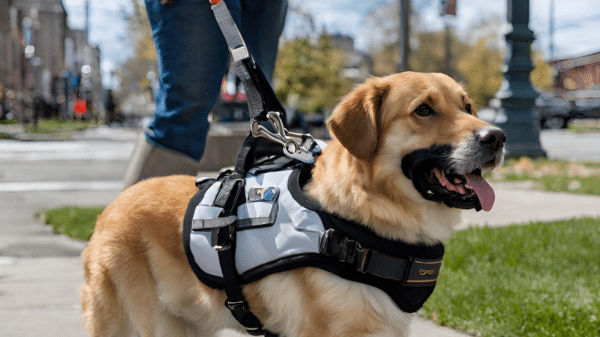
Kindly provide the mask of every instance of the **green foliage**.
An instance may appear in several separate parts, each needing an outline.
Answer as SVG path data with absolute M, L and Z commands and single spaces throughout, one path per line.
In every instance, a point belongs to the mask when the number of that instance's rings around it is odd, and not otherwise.
M 464 79 L 464 84 L 469 95 L 476 103 L 479 107 L 487 105 L 488 101 L 493 98 L 495 94 L 499 89 L 503 79 L 503 75 L 501 71 L 503 62 L 501 51 L 490 47 L 490 42 L 494 39 L 494 35 L 487 35 L 477 39 L 475 43 L 469 46 L 463 46 L 462 51 L 457 57 L 457 69 Z
M 446 255 L 436 289 L 423 308 L 424 314 L 440 324 L 462 329 L 478 336 L 597 336 L 600 332 L 600 265 L 597 260 L 600 255 L 600 218 L 584 218 L 546 223 L 541 222 L 497 228 L 471 228 L 455 233 L 446 246 Z
M 37 216 L 43 220 L 45 224 L 52 226 L 55 233 L 64 234 L 70 237 L 83 240 L 89 240 L 94 231 L 95 223 L 99 214 L 100 214 L 105 207 L 62 207 L 57 209 L 42 210 L 37 212 Z
M 473 43 L 467 43 L 460 39 L 451 31 L 451 51 L 453 58 L 450 76 L 464 85 L 471 98 L 475 101 L 478 107 L 486 105 L 499 89 L 503 76 L 501 71 L 502 65 L 502 55 L 499 49 L 491 47 L 491 42 L 495 36 L 491 34 L 480 37 Z M 413 32 L 413 39 L 417 41 L 417 48 L 412 48 L 410 56 L 410 70 L 421 72 L 439 72 L 446 73 L 445 64 L 445 48 L 446 32 L 442 31 L 435 32 Z M 396 66 L 399 61 L 399 48 L 396 44 L 384 45 L 381 49 L 372 52 L 373 66 L 373 74 L 377 76 L 384 76 L 396 72 Z
M 121 89 L 118 96 L 123 100 L 133 94 L 137 94 L 150 88 L 150 81 L 147 77 L 148 72 L 153 71 L 157 74 L 157 57 L 150 26 L 146 11 L 143 3 L 138 0 L 130 0 L 134 12 L 124 15 L 128 23 L 127 39 L 133 47 L 134 51 L 133 55 L 124 62 L 117 73 L 121 81 Z
M 532 82 L 535 87 L 541 90 L 546 90 L 551 88 L 553 84 L 553 77 L 552 70 L 549 63 L 544 60 L 542 53 L 538 50 L 534 51 L 532 56 L 534 63 L 535 68 L 531 73 L 530 77 Z
M 298 101 L 298 109 L 305 112 L 323 111 L 333 107 L 350 88 L 351 82 L 341 77 L 340 72 L 345 66 L 345 56 L 343 51 L 334 45 L 328 35 L 322 34 L 314 44 L 309 38 L 294 39 L 283 44 L 280 48 L 275 69 L 275 90 L 278 97 L 285 102 Z

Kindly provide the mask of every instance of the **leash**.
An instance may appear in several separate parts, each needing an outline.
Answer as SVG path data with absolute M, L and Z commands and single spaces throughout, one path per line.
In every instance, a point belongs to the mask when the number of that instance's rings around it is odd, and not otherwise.
M 251 121 L 251 136 L 256 137 L 263 137 L 281 145 L 286 156 L 308 164 L 312 164 L 321 151 L 317 143 L 311 135 L 291 132 L 286 129 L 282 119 L 285 115 L 285 109 L 276 96 L 269 82 L 249 51 L 224 1 L 220 0 L 209 0 L 216 20 L 225 39 L 234 63 L 235 72 L 242 82 L 245 88 Z M 271 132 L 268 128 L 259 123 L 268 121 L 275 132 Z
M 245 89 L 251 122 L 251 131 L 241 149 L 233 172 L 226 176 L 221 189 L 215 200 L 215 205 L 223 208 L 224 212 L 218 217 L 220 225 L 212 230 L 213 249 L 218 252 L 219 261 L 225 281 L 224 288 L 227 295 L 226 306 L 237 321 L 252 335 L 264 335 L 268 337 L 277 336 L 264 329 L 259 319 L 250 311 L 240 287 L 239 276 L 235 267 L 235 254 L 236 232 L 238 221 L 236 214 L 236 207 L 240 198 L 244 198 L 244 178 L 253 161 L 259 138 L 265 138 L 282 146 L 284 154 L 288 157 L 311 165 L 322 151 L 311 135 L 290 132 L 285 127 L 282 119 L 285 115 L 285 109 L 276 96 L 268 80 L 250 53 L 224 1 L 220 0 L 209 0 L 216 20 L 228 46 L 236 74 L 242 82 Z M 269 126 L 275 131 L 270 131 Z

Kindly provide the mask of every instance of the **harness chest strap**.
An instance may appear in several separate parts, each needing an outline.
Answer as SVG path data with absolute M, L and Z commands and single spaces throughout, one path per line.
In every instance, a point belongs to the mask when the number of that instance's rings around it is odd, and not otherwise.
M 423 259 L 410 257 L 405 259 L 390 256 L 377 251 L 363 247 L 358 241 L 350 239 L 334 229 L 328 229 L 323 236 L 320 245 L 320 253 L 331 257 L 335 257 L 341 262 L 353 264 L 358 272 L 369 274 L 377 277 L 399 281 L 406 286 L 434 286 L 437 280 L 441 266 L 443 258 L 435 259 Z
M 244 195 L 241 193 L 244 189 L 244 180 L 239 178 L 236 174 L 232 174 L 225 181 L 215 200 L 213 206 L 222 208 L 221 217 L 227 219 L 226 223 L 221 227 L 214 227 L 211 234 L 213 248 L 218 252 L 218 257 L 224 279 L 224 289 L 227 295 L 225 305 L 230 311 L 233 316 L 246 330 L 250 335 L 257 336 L 257 335 L 276 336 L 271 333 L 264 330 L 260 321 L 250 310 L 247 302 L 241 290 L 238 273 L 235 266 L 236 234 L 237 218 L 234 214 L 238 204 L 239 199 Z

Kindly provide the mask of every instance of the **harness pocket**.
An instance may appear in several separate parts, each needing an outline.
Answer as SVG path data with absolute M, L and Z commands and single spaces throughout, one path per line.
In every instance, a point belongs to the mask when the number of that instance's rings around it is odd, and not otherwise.
M 243 204 L 238 207 L 237 212 L 238 219 L 237 230 L 242 230 L 254 228 L 258 228 L 271 226 L 276 222 L 278 210 L 279 209 L 278 204 L 279 190 L 276 188 L 269 187 L 271 188 L 252 188 L 249 193 L 249 202 Z

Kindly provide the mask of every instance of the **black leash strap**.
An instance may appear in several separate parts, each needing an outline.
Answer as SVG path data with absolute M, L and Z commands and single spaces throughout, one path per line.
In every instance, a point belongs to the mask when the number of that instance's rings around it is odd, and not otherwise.
M 213 13 L 220 28 L 225 38 L 233 59 L 235 72 L 242 82 L 246 91 L 248 105 L 251 118 L 260 122 L 267 121 L 267 111 L 278 111 L 283 117 L 285 114 L 285 109 L 276 96 L 266 77 L 249 52 L 247 47 L 225 3 L 219 0 L 211 1 Z
M 264 137 L 283 146 L 285 155 L 306 163 L 313 163 L 315 159 L 321 152 L 319 146 L 309 134 L 299 134 L 291 132 L 284 128 L 285 114 L 285 109 L 275 94 L 268 80 L 250 53 L 225 3 L 221 0 L 210 0 L 215 18 L 224 36 L 234 62 L 234 68 L 238 77 L 242 82 L 246 91 L 248 107 L 251 118 L 251 134 L 255 137 Z M 264 122 L 271 122 L 271 128 L 260 125 Z

